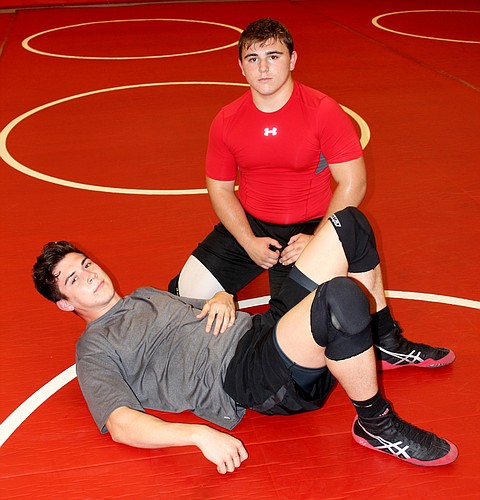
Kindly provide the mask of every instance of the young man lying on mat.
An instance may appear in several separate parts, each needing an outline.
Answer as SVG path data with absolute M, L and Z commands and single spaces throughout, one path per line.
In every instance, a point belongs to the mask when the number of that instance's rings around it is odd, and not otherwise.
M 379 392 L 368 299 L 360 287 L 370 291 L 383 290 L 378 253 L 370 224 L 359 210 L 349 207 L 333 215 L 309 243 L 286 280 L 278 297 L 267 312 L 254 316 L 235 310 L 233 296 L 221 291 L 208 301 L 184 298 L 151 288 L 140 288 L 124 298 L 116 292 L 109 277 L 81 251 L 65 241 L 48 243 L 34 265 L 33 276 L 37 290 L 64 311 L 74 311 L 88 323 L 77 344 L 77 373 L 81 389 L 94 419 L 102 433 L 109 431 L 114 441 L 142 448 L 194 445 L 216 466 L 219 473 L 233 472 L 248 456 L 243 443 L 229 434 L 205 425 L 170 423 L 145 413 L 144 408 L 172 412 L 191 411 L 203 419 L 230 430 L 239 423 L 247 408 L 268 415 L 289 415 L 319 409 L 336 381 L 343 387 L 356 411 L 352 432 L 357 443 L 413 464 L 430 466 L 449 464 L 457 458 L 458 451 L 454 444 L 401 420 Z

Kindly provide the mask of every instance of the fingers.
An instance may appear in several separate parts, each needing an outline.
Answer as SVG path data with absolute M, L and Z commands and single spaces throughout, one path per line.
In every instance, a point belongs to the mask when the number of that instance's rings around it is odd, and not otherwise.
M 206 302 L 200 313 L 197 316 L 198 319 L 202 319 L 207 316 L 207 320 L 205 330 L 208 333 L 212 332 L 214 336 L 224 332 L 235 323 L 236 316 L 236 312 L 234 303 L 231 297 L 233 297 L 224 295 L 222 300 L 213 298 Z
M 289 244 L 285 248 L 282 253 L 280 257 L 279 262 L 283 265 L 287 265 L 295 263 L 309 242 L 312 236 L 303 234 L 297 234 L 290 239 Z
M 262 258 L 257 264 L 264 269 L 269 269 L 275 265 L 278 261 L 280 256 L 280 251 L 278 250 L 273 250 L 273 248 L 268 248 Z
M 215 322 L 214 331 L 211 333 L 215 336 L 220 333 L 224 333 L 228 328 L 232 326 L 235 320 L 235 315 L 234 311 L 226 310 L 226 311 L 214 313 L 212 311 L 209 315 L 207 322 L 206 328 L 206 332 L 209 333 L 214 322 Z
M 239 449 L 236 453 L 229 457 L 222 463 L 217 466 L 217 471 L 221 474 L 225 474 L 228 472 L 234 472 L 236 468 L 240 467 L 241 463 L 248 458 L 248 454 L 243 446 L 241 450 Z

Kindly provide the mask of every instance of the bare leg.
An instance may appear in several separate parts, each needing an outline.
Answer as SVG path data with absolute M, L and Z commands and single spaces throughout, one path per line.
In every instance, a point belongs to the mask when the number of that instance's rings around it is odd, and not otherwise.
M 374 306 L 375 312 L 387 307 L 380 264 L 373 269 L 363 273 L 348 273 L 348 264 L 342 244 L 339 239 L 337 233 L 331 224 L 327 222 L 309 243 L 300 256 L 295 265 L 305 275 L 316 283 L 321 284 L 337 276 L 348 276 L 362 284 L 365 289 L 375 302 Z
M 357 411 L 352 430 L 353 437 L 356 442 L 370 449 L 391 455 L 413 464 L 427 466 L 435 466 L 449 464 L 457 458 L 458 451 L 454 444 L 431 433 L 420 429 L 400 419 L 384 399 L 378 389 L 375 355 L 372 347 L 345 359 L 341 356 L 333 360 L 326 357 L 326 352 L 337 353 L 334 346 L 346 347 L 345 337 L 339 337 L 330 330 L 335 321 L 341 326 L 340 318 L 345 319 L 344 312 L 352 313 L 352 319 L 361 311 L 368 316 L 368 305 L 362 295 L 346 293 L 352 285 L 351 281 L 340 278 L 324 285 L 318 292 L 314 291 L 284 315 L 277 324 L 277 341 L 281 349 L 290 360 L 304 367 L 317 368 L 327 366 L 352 401 Z M 329 322 L 324 323 L 328 333 L 325 338 L 326 350 L 315 341 L 324 342 L 319 328 L 323 323 L 322 317 L 327 311 L 330 315 Z M 356 311 L 355 306 L 357 299 L 359 307 Z M 362 331 L 355 335 L 364 335 Z M 354 332 L 347 328 L 346 332 Z
M 356 356 L 340 361 L 335 361 L 327 359 L 327 366 L 329 370 L 336 378 L 351 400 L 364 401 L 374 396 L 378 390 L 376 363 L 374 351 L 373 347 Z
M 376 369 L 373 347 L 356 356 L 340 361 L 329 360 L 325 355 L 325 349 L 316 343 L 312 335 L 310 323 L 310 310 L 316 292 L 312 292 L 304 299 L 281 318 L 277 326 L 277 340 L 280 347 L 287 357 L 301 366 L 312 368 L 319 368 L 326 365 L 335 377 L 351 399 L 360 401 L 369 399 L 377 393 L 378 389 Z
M 348 268 L 348 263 L 341 243 L 335 230 L 331 224 L 327 222 L 320 230 L 309 242 L 298 259 L 295 265 L 300 271 L 317 284 L 321 284 L 337 276 L 347 276 Z
M 387 302 L 386 301 L 382 275 L 380 264 L 378 264 L 373 270 L 362 273 L 350 273 L 347 275 L 364 286 L 374 300 L 374 305 L 375 313 L 387 306 Z

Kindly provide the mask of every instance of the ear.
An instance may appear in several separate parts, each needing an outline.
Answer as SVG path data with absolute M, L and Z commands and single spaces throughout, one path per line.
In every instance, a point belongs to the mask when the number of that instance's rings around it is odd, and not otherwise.
M 290 58 L 290 71 L 293 71 L 295 67 L 297 60 L 297 52 L 295 51 L 293 51 Z
M 245 76 L 245 73 L 242 65 L 242 61 L 239 59 L 238 58 L 238 63 L 241 70 L 243 76 Z
M 74 306 L 64 299 L 62 299 L 58 301 L 57 300 L 56 304 L 59 309 L 63 311 L 70 312 L 74 311 Z

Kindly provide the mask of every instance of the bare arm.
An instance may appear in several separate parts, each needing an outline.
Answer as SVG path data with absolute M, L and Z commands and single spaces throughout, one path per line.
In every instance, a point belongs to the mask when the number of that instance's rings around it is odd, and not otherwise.
M 215 464 L 219 473 L 233 472 L 248 456 L 243 444 L 237 439 L 230 435 L 211 428 L 205 425 L 172 423 L 165 421 L 151 415 L 123 406 L 113 411 L 106 422 L 106 426 L 114 441 L 131 446 L 141 448 L 158 448 L 193 445 L 198 447 L 206 458 Z
M 329 166 L 334 180 L 337 184 L 327 209 L 326 213 L 321 222 L 315 231 L 315 235 L 321 227 L 326 224 L 329 216 L 338 211 L 348 206 L 358 206 L 364 198 L 366 191 L 367 183 L 365 163 L 363 157 L 346 162 L 335 164 Z M 296 262 L 301 253 L 312 237 L 301 233 L 292 237 L 283 252 L 280 258 L 280 262 L 286 265 Z
M 358 207 L 362 201 L 365 195 L 367 186 L 367 179 L 364 158 L 361 157 L 351 161 L 335 164 L 331 164 L 330 168 L 333 178 L 337 184 L 327 210 L 326 214 L 319 227 L 327 220 L 330 215 L 349 206 L 353 206 Z M 317 227 L 315 233 L 319 232 Z
M 268 269 L 278 262 L 279 252 L 271 250 L 268 245 L 271 245 L 280 248 L 279 242 L 273 238 L 265 237 L 256 237 L 251 229 L 242 206 L 235 194 L 234 189 L 235 181 L 219 181 L 207 177 L 207 186 L 213 208 L 220 220 L 237 241 L 245 250 L 253 261 L 262 268 Z

